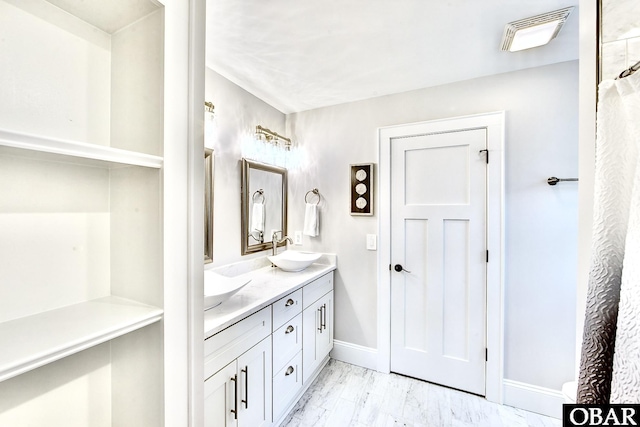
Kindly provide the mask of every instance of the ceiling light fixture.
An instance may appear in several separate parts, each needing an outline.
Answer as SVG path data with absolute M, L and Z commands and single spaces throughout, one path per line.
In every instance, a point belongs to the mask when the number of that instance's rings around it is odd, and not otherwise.
M 558 34 L 574 7 L 568 7 L 559 10 L 523 19 L 506 24 L 502 39 L 501 50 L 512 52 L 527 49 L 544 45 L 550 42 Z

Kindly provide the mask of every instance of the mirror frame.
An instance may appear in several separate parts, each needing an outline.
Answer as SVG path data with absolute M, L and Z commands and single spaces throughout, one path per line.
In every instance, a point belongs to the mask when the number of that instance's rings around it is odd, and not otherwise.
M 253 245 L 248 244 L 249 213 L 250 205 L 249 185 L 250 181 L 249 176 L 251 169 L 255 169 L 282 175 L 282 236 L 287 236 L 287 169 L 243 158 L 242 161 L 241 194 L 241 225 L 242 255 L 245 255 L 269 249 L 272 247 L 272 242 L 257 243 Z M 277 246 L 285 246 L 284 242 Z
M 205 148 L 204 161 L 205 168 L 204 203 L 204 262 L 205 264 L 213 262 L 213 211 L 214 175 L 214 149 Z

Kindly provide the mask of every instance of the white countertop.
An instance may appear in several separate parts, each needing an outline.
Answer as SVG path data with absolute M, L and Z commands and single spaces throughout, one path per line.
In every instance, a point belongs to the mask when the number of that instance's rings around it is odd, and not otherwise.
M 240 275 L 253 280 L 235 295 L 218 306 L 205 311 L 204 316 L 204 335 L 205 339 L 233 324 L 243 319 L 318 278 L 336 269 L 336 260 L 335 255 L 324 255 L 319 261 L 300 272 L 287 272 L 275 267 L 267 266 L 248 271 Z M 214 270 L 229 270 L 229 267 L 221 267 Z

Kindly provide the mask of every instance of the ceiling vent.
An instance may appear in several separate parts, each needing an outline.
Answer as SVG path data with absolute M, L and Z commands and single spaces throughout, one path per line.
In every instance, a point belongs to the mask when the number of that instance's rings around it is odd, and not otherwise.
M 523 19 L 506 24 L 503 35 L 501 50 L 514 52 L 544 45 L 556 37 L 572 11 L 575 7 L 569 7 L 559 10 Z

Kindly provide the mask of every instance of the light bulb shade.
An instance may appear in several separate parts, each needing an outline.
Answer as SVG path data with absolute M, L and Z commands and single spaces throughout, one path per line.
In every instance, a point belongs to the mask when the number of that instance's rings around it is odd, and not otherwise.
M 570 7 L 509 23 L 505 27 L 501 46 L 501 50 L 512 52 L 527 49 L 544 45 L 548 43 L 556 37 L 571 12 L 575 8 Z

